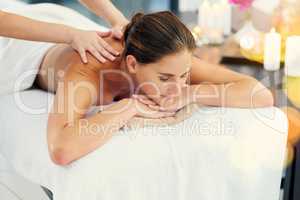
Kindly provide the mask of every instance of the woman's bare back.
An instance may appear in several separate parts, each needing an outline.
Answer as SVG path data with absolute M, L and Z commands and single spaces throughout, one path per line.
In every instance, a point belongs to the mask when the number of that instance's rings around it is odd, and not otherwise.
M 93 56 L 89 55 L 88 56 L 89 63 L 87 64 L 82 63 L 79 54 L 75 51 L 69 45 L 63 44 L 57 44 L 48 50 L 40 67 L 39 73 L 37 77 L 37 83 L 39 87 L 45 90 L 55 93 L 59 87 L 60 83 L 64 84 L 68 84 L 72 82 L 87 81 L 92 85 L 97 92 L 94 98 L 96 101 L 92 103 L 98 105 L 103 105 L 111 103 L 118 94 L 114 88 L 119 88 L 119 85 L 110 81 L 108 73 L 101 82 L 102 91 L 100 95 L 100 71 L 107 69 L 118 69 L 121 63 L 121 57 L 117 58 L 114 62 L 107 61 L 103 64 L 97 61 Z M 106 38 L 107 42 L 109 42 L 114 48 L 118 50 L 122 50 L 122 43 L 111 38 Z

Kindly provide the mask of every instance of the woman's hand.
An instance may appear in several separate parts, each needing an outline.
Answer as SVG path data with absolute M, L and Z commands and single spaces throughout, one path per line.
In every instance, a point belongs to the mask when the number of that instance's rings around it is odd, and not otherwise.
M 112 61 L 119 55 L 119 52 L 118 52 L 111 47 L 103 38 L 109 36 L 112 32 L 110 31 L 106 32 L 92 31 L 88 31 L 76 29 L 72 29 L 71 33 L 70 44 L 80 55 L 83 62 L 86 63 L 88 62 L 86 54 L 86 51 L 88 51 L 94 56 L 101 62 L 104 63 L 108 59 Z
M 169 96 L 159 99 L 156 105 L 150 104 L 149 102 L 149 98 L 145 96 L 141 95 L 138 96 L 139 101 L 140 101 L 147 105 L 151 108 L 158 111 L 175 112 L 179 110 L 189 104 L 193 102 L 193 91 L 191 87 L 187 85 L 185 85 L 181 90 L 180 94 L 179 94 L 175 96 Z
M 155 109 L 151 108 L 150 105 L 155 106 L 156 104 L 155 102 L 149 99 L 148 100 L 144 100 L 143 102 L 139 100 L 140 97 L 138 96 L 144 96 L 142 95 L 132 95 L 132 99 L 137 113 L 136 117 L 148 118 L 152 118 L 154 119 L 159 118 L 170 117 L 175 115 L 175 112 L 162 111 Z M 146 97 L 145 95 L 144 97 Z

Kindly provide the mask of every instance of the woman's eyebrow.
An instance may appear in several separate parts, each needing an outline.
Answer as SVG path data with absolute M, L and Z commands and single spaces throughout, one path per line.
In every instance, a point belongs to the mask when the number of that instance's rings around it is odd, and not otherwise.
M 169 76 L 176 76 L 173 74 L 167 73 L 159 72 L 159 74 Z M 191 71 L 191 68 L 189 68 L 189 70 L 185 72 L 180 76 L 182 76 Z

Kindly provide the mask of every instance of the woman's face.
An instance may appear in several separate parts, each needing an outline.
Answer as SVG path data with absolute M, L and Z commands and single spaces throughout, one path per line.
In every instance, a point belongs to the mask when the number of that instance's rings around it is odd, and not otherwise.
M 165 56 L 157 62 L 148 64 L 142 64 L 136 63 L 135 68 L 132 72 L 137 86 L 135 93 L 145 94 L 158 103 L 158 99 L 168 96 L 176 96 L 181 92 L 181 88 L 186 84 L 188 79 L 192 61 L 192 53 L 186 50 L 180 52 Z

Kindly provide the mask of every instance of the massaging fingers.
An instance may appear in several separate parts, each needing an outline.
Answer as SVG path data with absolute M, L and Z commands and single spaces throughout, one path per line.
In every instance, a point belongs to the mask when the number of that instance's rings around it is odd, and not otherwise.
M 106 62 L 106 58 L 111 59 L 109 60 L 113 61 L 115 57 L 111 55 L 107 52 L 106 52 L 104 48 L 102 48 L 99 44 L 95 44 L 97 45 L 94 45 L 94 49 L 95 48 L 99 55 L 101 55 L 101 56 Z
M 103 63 L 106 62 L 106 59 L 101 55 L 100 54 L 96 48 L 92 47 L 91 46 L 88 50 L 92 55 L 96 57 L 99 61 Z
M 98 44 L 96 44 L 95 47 L 98 51 L 100 53 L 101 53 L 102 56 L 112 61 L 116 60 L 115 59 L 115 56 L 111 55 L 107 50 L 102 47 L 100 43 Z
M 106 62 L 106 58 L 112 61 L 116 60 L 114 55 L 119 55 L 119 53 L 110 46 L 103 38 L 108 37 L 111 35 L 111 31 L 106 32 L 88 31 L 79 30 L 75 30 L 72 37 L 70 41 L 72 41 L 70 43 L 73 48 L 78 51 L 80 55 L 83 62 L 86 63 L 88 62 L 87 58 L 86 51 L 89 51 L 98 61 L 103 63 Z
M 82 48 L 78 50 L 78 52 L 80 55 L 80 56 L 84 63 L 87 63 L 87 58 L 86 54 L 85 49 Z
M 111 60 L 112 62 L 114 59 L 116 58 L 114 57 L 119 55 L 119 52 L 117 51 L 112 47 L 104 40 L 102 39 L 99 33 L 98 34 L 100 37 L 99 37 L 97 46 L 99 46 L 103 49 L 100 51 L 103 56 Z
M 113 37 L 120 40 L 122 39 L 123 34 L 121 30 L 115 30 L 113 33 Z
M 98 35 L 99 36 L 102 38 L 104 37 L 108 37 L 111 33 L 110 29 L 109 31 L 102 31 L 104 32 L 96 31 L 96 32 Z
M 119 52 L 117 51 L 112 47 L 105 41 L 102 39 L 99 41 L 103 48 L 105 49 L 112 54 L 116 56 L 120 55 L 119 54 Z

